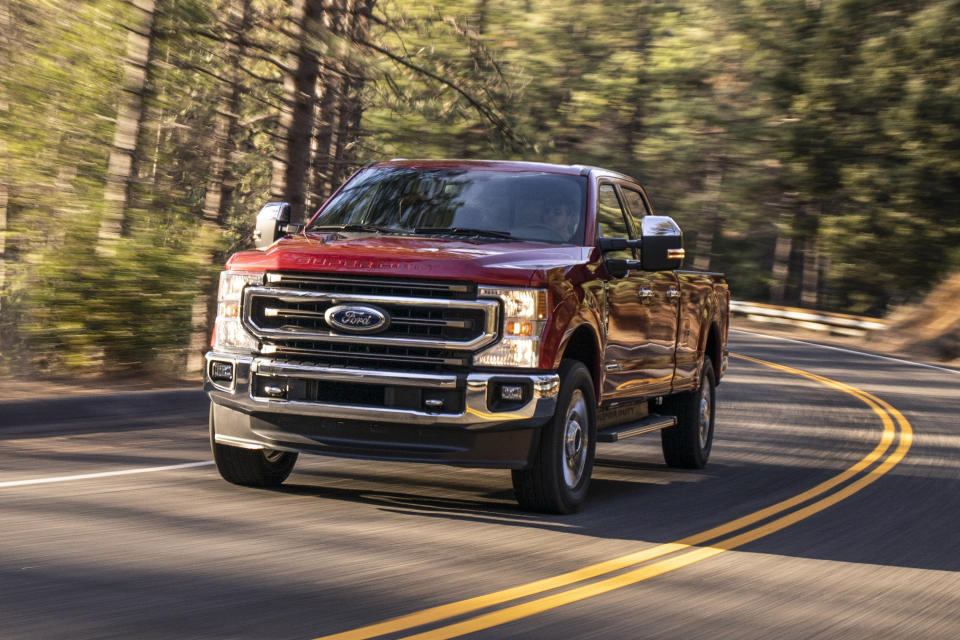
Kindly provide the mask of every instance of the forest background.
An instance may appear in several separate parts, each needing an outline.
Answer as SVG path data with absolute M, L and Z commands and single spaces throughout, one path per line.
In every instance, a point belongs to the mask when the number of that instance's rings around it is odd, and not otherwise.
M 396 157 L 504 158 L 599 165 L 633 175 L 646 185 L 658 212 L 675 217 L 684 229 L 691 267 L 727 272 L 736 298 L 877 316 L 920 297 L 960 266 L 960 0 L 488 0 L 419 2 L 402 0 L 0 0 L 0 375 L 74 375 L 94 372 L 179 374 L 196 365 L 206 344 L 217 273 L 230 252 L 249 246 L 255 213 L 268 200 L 289 200 L 298 219 L 314 211 L 351 172 L 368 161 Z

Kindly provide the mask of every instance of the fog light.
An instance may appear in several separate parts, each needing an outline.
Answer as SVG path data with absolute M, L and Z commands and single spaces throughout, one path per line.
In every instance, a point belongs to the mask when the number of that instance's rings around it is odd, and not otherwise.
M 283 386 L 275 385 L 265 385 L 263 388 L 264 391 L 268 396 L 276 398 L 286 398 L 287 389 Z
M 232 381 L 233 377 L 233 363 L 215 361 L 211 363 L 210 372 L 210 376 L 213 380 L 226 381 Z
M 500 399 L 506 401 L 521 401 L 523 398 L 523 391 L 524 389 L 522 385 L 502 385 L 500 388 Z

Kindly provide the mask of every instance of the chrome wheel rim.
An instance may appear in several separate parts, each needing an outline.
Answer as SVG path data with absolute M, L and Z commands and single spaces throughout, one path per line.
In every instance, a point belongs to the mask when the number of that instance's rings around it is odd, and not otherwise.
M 698 420 L 698 427 L 699 441 L 701 450 L 705 450 L 708 444 L 708 440 L 710 431 L 711 403 L 711 391 L 710 386 L 705 379 L 701 387 Z
M 587 454 L 587 408 L 583 393 L 579 388 L 573 392 L 566 414 L 562 447 L 564 481 L 568 488 L 573 489 L 580 484 L 586 464 Z

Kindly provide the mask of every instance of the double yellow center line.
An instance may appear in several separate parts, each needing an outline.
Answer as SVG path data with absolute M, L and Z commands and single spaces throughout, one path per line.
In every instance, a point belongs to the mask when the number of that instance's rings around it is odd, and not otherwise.
M 656 546 L 562 574 L 484 595 L 430 608 L 316 640 L 364 640 L 428 625 L 443 625 L 408 637 L 420 640 L 437 640 L 456 637 L 506 623 L 634 584 L 704 560 L 772 534 L 828 508 L 856 493 L 875 481 L 903 459 L 912 443 L 912 427 L 901 413 L 882 399 L 847 384 L 801 370 L 740 355 L 731 356 L 811 380 L 856 397 L 876 412 L 883 424 L 881 439 L 874 449 L 855 464 L 833 477 L 793 497 L 724 524 L 677 541 Z M 616 575 L 454 622 L 454 618 L 521 599 L 585 582 L 619 571 Z M 898 435 L 899 439 L 895 449 L 889 450 Z

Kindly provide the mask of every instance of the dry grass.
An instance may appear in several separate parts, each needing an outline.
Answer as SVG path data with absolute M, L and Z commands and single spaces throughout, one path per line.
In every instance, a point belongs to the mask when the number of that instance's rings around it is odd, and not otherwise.
M 906 306 L 895 310 L 889 317 L 890 326 L 885 332 L 884 339 L 900 350 L 943 361 L 950 361 L 960 358 L 960 272 L 949 277 L 939 285 L 919 304 Z

